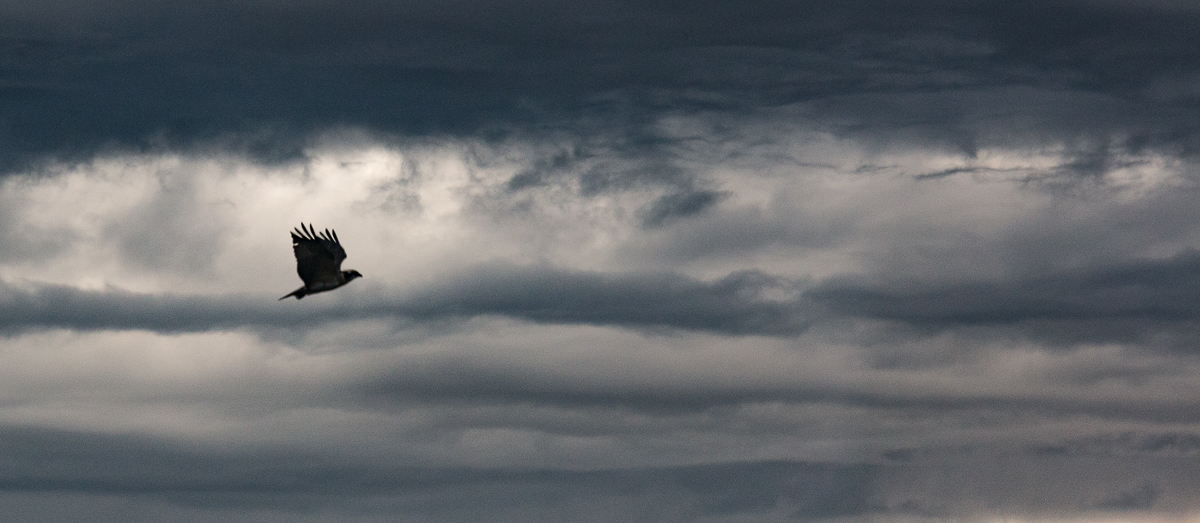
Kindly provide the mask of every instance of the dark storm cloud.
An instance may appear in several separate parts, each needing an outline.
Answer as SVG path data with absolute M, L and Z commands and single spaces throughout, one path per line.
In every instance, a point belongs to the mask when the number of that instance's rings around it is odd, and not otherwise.
M 1116 511 L 1141 510 L 1148 510 L 1152 508 L 1155 502 L 1159 498 L 1160 490 L 1156 483 L 1150 482 L 1130 490 L 1116 494 L 1098 503 L 1096 507 L 1103 510 Z
M 292 325 L 305 319 L 289 317 L 282 311 L 259 310 L 251 297 L 223 297 L 219 298 L 139 294 L 121 290 L 87 291 L 60 285 L 44 285 L 26 289 L 9 286 L 0 287 L 0 306 L 4 311 L 4 319 L 0 325 L 0 330 L 12 332 L 33 328 L 64 328 L 82 330 L 107 329 L 139 329 L 170 332 L 230 329 L 258 324 L 268 318 L 285 325 Z
M 923 328 L 941 329 L 966 326 L 1022 325 L 1034 334 L 1064 341 L 1149 341 L 1156 336 L 1162 342 L 1173 335 L 1194 339 L 1200 312 L 1200 252 L 1188 251 L 1167 259 L 1132 262 L 1120 265 L 1001 281 L 983 281 L 975 283 L 929 283 L 887 286 L 859 284 L 850 279 L 830 280 L 804 292 L 808 300 L 842 314 L 891 320 Z
M 795 283 L 756 272 L 738 272 L 709 283 L 673 274 L 608 274 L 567 271 L 549 267 L 476 267 L 468 274 L 409 296 L 349 298 L 331 307 L 333 296 L 316 296 L 299 303 L 274 301 L 274 297 L 230 296 L 212 297 L 139 294 L 117 290 L 86 291 L 64 286 L 46 285 L 32 288 L 0 287 L 0 330 L 17 330 L 40 327 L 81 329 L 142 329 L 171 332 L 266 327 L 301 327 L 329 321 L 378 318 L 423 320 L 498 315 L 542 323 L 610 325 L 632 328 L 667 328 L 741 334 L 785 335 L 799 333 L 808 325 L 804 307 L 794 301 L 774 301 L 762 295 L 772 291 L 795 292 Z
M 105 149 L 216 147 L 276 160 L 298 156 L 312 134 L 339 127 L 363 127 L 385 133 L 501 135 L 550 129 L 638 135 L 660 115 L 695 109 L 741 111 L 793 102 L 820 102 L 815 117 L 873 135 L 915 131 L 930 140 L 966 150 L 977 147 L 988 133 L 938 94 L 1020 87 L 1044 101 L 1052 94 L 1118 100 L 1106 104 L 1126 107 L 1117 113 L 1090 111 L 1088 104 L 1030 104 L 1020 97 L 992 97 L 990 126 L 1009 127 L 1031 121 L 1054 133 L 1059 123 L 1103 119 L 1102 127 L 1072 126 L 1071 132 L 1094 136 L 1117 132 L 1132 148 L 1168 146 L 1190 154 L 1198 144 L 1192 125 L 1200 100 L 1191 84 L 1200 52 L 1186 43 L 1200 25 L 1200 12 L 1131 2 L 706 2 L 702 6 L 667 2 L 529 2 L 478 5 L 467 2 L 209 2 L 202 5 L 123 2 L 102 9 L 70 1 L 0 5 L 0 157 L 7 168 L 48 154 L 71 160 Z M 898 107 L 891 95 L 926 94 L 901 107 L 903 118 L 871 108 Z M 526 176 L 514 182 L 518 187 L 536 180 Z
M 160 520 L 194 521 L 196 514 L 180 511 L 218 511 L 222 520 L 251 520 L 269 515 L 297 521 L 312 513 L 354 521 L 375 517 L 445 521 L 690 521 L 730 518 L 762 518 L 769 521 L 819 521 L 841 517 L 918 516 L 967 520 L 981 505 L 1017 514 L 1068 514 L 1085 508 L 1109 511 L 1143 510 L 1156 507 L 1181 508 L 1178 500 L 1194 494 L 1187 466 L 1163 467 L 1161 463 L 1108 460 L 1054 463 L 1032 474 L 1029 461 L 1016 468 L 1002 465 L 1013 461 L 1002 456 L 951 459 L 941 455 L 928 462 L 909 464 L 818 463 L 798 461 L 743 461 L 702 465 L 605 468 L 578 471 L 522 467 L 411 466 L 385 459 L 352 461 L 314 451 L 279 447 L 271 449 L 195 443 L 155 437 L 0 426 L 1 493 L 52 496 L 79 494 L 91 496 L 81 509 L 92 510 L 107 496 L 118 496 L 124 504 L 145 503 L 148 498 L 166 502 L 152 513 Z
M 278 448 L 268 450 L 199 446 L 152 437 L 12 427 L 0 427 L 0 458 L 6 465 L 0 473 L 0 491 L 66 492 L 157 496 L 178 504 L 248 508 L 256 505 L 304 511 L 314 506 L 338 506 L 338 499 L 378 496 L 417 496 L 406 510 L 427 510 L 434 507 L 481 507 L 502 505 L 559 506 L 552 499 L 619 496 L 638 506 L 646 491 L 667 497 L 659 502 L 687 504 L 694 515 L 728 515 L 761 513 L 782 506 L 808 518 L 858 514 L 870 509 L 868 502 L 877 467 L 869 465 L 765 461 L 670 467 L 648 467 L 578 471 L 526 468 L 419 467 L 379 462 L 355 463 L 316 452 Z M 434 495 L 454 503 L 420 503 L 422 497 Z
M 442 315 L 500 314 L 549 323 L 589 323 L 644 327 L 662 326 L 740 334 L 793 334 L 803 331 L 808 322 L 803 305 L 794 301 L 777 301 L 763 295 L 771 291 L 796 292 L 796 283 L 759 272 L 737 272 L 712 282 L 703 282 L 673 274 L 640 274 L 610 275 L 582 272 L 566 272 L 550 268 L 482 269 L 413 299 L 414 309 L 421 314 Z
M 748 377 L 733 383 L 713 384 L 702 380 L 685 382 L 632 375 L 618 379 L 565 377 L 559 373 L 491 365 L 491 361 L 449 356 L 433 357 L 380 366 L 349 381 L 338 389 L 345 400 L 381 407 L 406 405 L 416 401 L 450 404 L 517 405 L 638 412 L 653 415 L 708 412 L 729 407 L 779 403 L 795 405 L 833 405 L 869 409 L 882 415 L 956 417 L 1030 415 L 1065 416 L 1086 416 L 1097 419 L 1165 423 L 1193 423 L 1200 419 L 1200 403 L 1189 397 L 1120 398 L 1107 395 L 1099 397 L 1068 397 L 1038 390 L 997 393 L 972 390 L 970 385 L 935 391 L 916 384 L 899 384 L 886 388 L 875 388 L 851 380 L 828 382 Z M 1056 446 L 1037 447 L 1043 455 L 1054 455 Z M 589 430 L 579 430 L 580 435 L 589 434 Z
M 143 329 L 167 331 L 195 331 L 262 326 L 298 326 L 312 322 L 391 317 L 418 320 L 496 315 L 543 323 L 609 325 L 631 328 L 667 328 L 735 334 L 786 336 L 800 334 L 815 322 L 844 316 L 883 319 L 927 329 L 1018 325 L 1039 336 L 1067 341 L 1136 341 L 1148 336 L 1174 333 L 1191 339 L 1200 315 L 1200 253 L 1190 251 L 1168 259 L 1137 262 L 1097 269 L 1003 281 L 877 285 L 858 283 L 852 278 L 833 278 L 813 286 L 755 271 L 737 272 L 709 282 L 670 273 L 599 273 L 572 271 L 546 266 L 479 266 L 427 288 L 399 296 L 363 295 L 349 290 L 300 302 L 275 303 L 272 297 L 232 296 L 213 297 L 139 294 L 117 290 L 85 291 L 64 286 L 6 287 L 0 295 L 3 328 L 56 327 L 84 329 Z
M 1070 440 L 1048 445 L 1035 446 L 1029 450 L 1036 455 L 1059 456 L 1116 456 L 1139 455 L 1160 455 L 1184 457 L 1200 455 L 1200 435 L 1183 432 L 1147 433 L 1124 432 L 1115 434 L 1106 434 Z

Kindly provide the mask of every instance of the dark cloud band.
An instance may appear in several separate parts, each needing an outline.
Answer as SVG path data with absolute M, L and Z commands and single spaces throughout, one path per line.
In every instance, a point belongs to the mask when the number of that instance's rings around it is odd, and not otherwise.
M 144 329 L 169 332 L 269 327 L 303 328 L 331 321 L 363 319 L 401 319 L 430 320 L 491 315 L 511 317 L 539 323 L 570 323 L 619 326 L 633 328 L 667 328 L 739 334 L 787 335 L 802 332 L 808 323 L 802 307 L 794 301 L 775 301 L 762 296 L 769 291 L 794 291 L 793 283 L 756 272 L 735 273 L 714 282 L 705 282 L 669 273 L 613 275 L 568 271 L 547 267 L 480 267 L 456 279 L 412 295 L 397 297 L 374 296 L 333 304 L 318 297 L 298 304 L 280 304 L 263 298 L 246 296 L 211 297 L 139 294 L 122 291 L 85 291 L 63 286 L 50 285 L 24 289 L 8 286 L 0 296 L 0 308 L 4 309 L 0 327 L 10 331 L 30 328 L 107 329 Z
M 300 157 L 312 137 L 331 128 L 360 127 L 387 134 L 501 137 L 509 133 L 583 128 L 601 121 L 604 133 L 637 135 L 663 114 L 713 109 L 734 114 L 792 103 L 813 103 L 819 110 L 808 115 L 844 132 L 877 136 L 917 134 L 927 141 L 971 151 L 995 136 L 995 128 L 1033 126 L 1035 132 L 1128 140 L 1130 148 L 1163 147 L 1192 155 L 1198 146 L 1190 123 L 1200 109 L 1192 82 L 1200 56 L 1187 42 L 1200 20 L 1195 10 L 1131 2 L 839 2 L 788 2 L 765 0 L 694 9 L 669 2 L 587 2 L 565 9 L 555 2 L 533 1 L 487 7 L 463 2 L 303 2 L 282 7 L 274 2 L 209 2 L 203 8 L 175 3 L 123 2 L 102 11 L 70 0 L 0 8 L 0 44 L 6 51 L 0 66 L 0 167 L 10 170 L 47 157 L 72 161 L 110 150 L 220 148 L 275 162 Z M 981 107 L 964 107 L 953 100 L 975 92 L 988 99 Z M 686 210 L 705 203 L 687 199 L 660 204 Z M 1025 95 L 1005 96 L 1012 87 L 1024 88 Z M 1093 111 L 1096 99 L 1107 100 L 1104 111 Z M 1028 128 L 1000 135 L 1028 135 Z

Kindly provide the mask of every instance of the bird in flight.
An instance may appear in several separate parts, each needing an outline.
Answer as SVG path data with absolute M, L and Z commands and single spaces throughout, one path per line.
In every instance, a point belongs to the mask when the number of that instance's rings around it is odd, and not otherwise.
M 362 276 L 357 270 L 342 271 L 340 267 L 342 262 L 347 256 L 338 239 L 336 232 L 327 229 L 319 233 L 314 230 L 310 223 L 307 228 L 302 223 L 300 228 L 292 231 L 293 250 L 297 263 L 297 272 L 305 284 L 291 293 L 280 298 L 279 300 L 294 296 L 298 300 L 307 295 L 331 290 L 342 286 L 354 279 Z

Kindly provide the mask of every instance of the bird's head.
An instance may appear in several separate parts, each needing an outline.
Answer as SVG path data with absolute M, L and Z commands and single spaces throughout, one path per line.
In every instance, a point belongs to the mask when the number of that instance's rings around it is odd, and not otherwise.
M 363 275 L 356 270 L 349 270 L 347 271 L 342 271 L 343 277 L 347 283 L 352 280 L 356 278 L 361 278 Z

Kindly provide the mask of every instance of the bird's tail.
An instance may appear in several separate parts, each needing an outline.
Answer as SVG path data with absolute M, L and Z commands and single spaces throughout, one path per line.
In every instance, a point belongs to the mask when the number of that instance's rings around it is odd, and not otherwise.
M 289 294 L 279 298 L 280 301 L 289 297 L 295 296 L 297 300 L 301 299 L 307 294 L 306 287 L 303 286 Z

